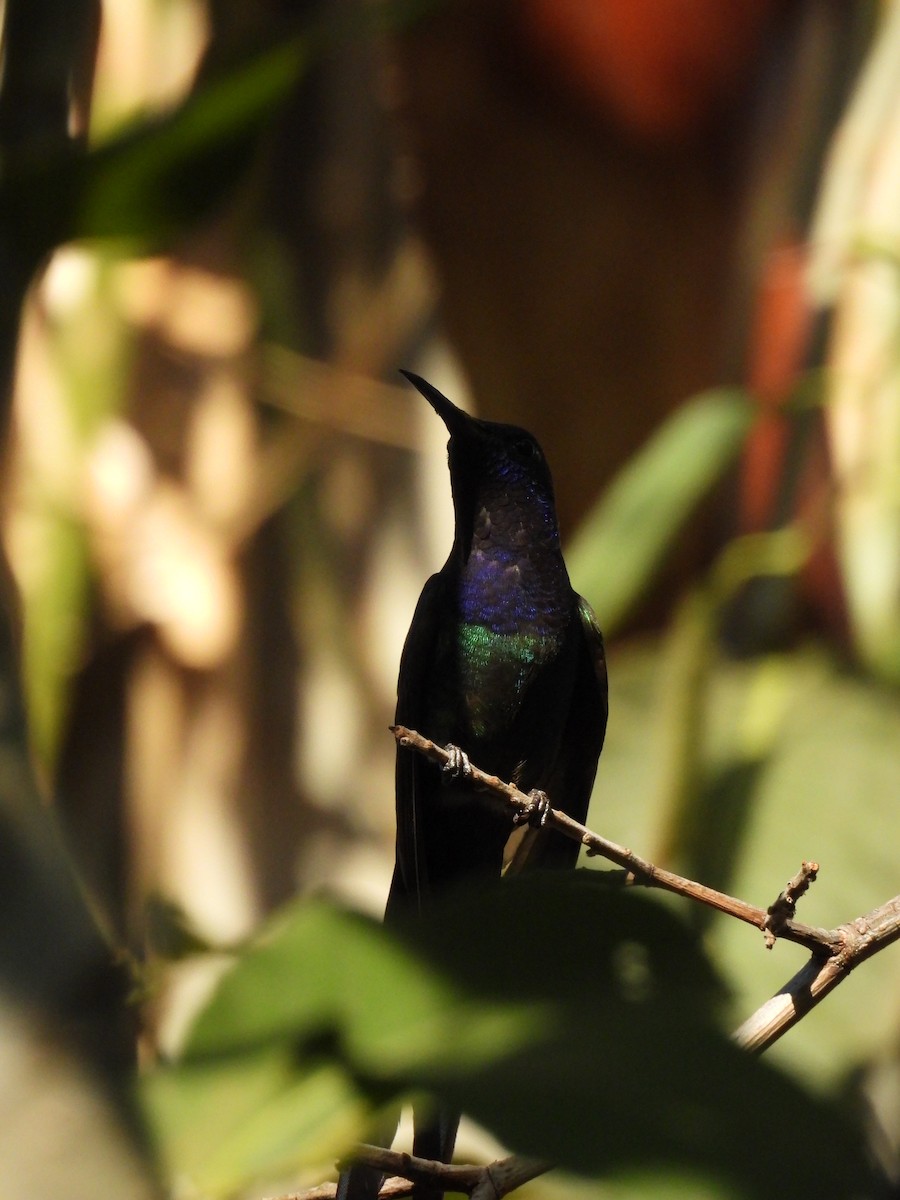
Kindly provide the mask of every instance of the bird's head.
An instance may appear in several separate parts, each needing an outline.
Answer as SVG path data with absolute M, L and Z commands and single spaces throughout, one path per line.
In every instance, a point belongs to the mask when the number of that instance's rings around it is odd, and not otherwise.
M 541 448 L 534 436 L 520 427 L 478 419 L 463 411 L 423 378 L 407 371 L 401 371 L 443 420 L 449 432 L 448 457 L 458 536 L 482 526 L 486 517 L 496 536 L 521 538 L 523 530 L 530 530 L 538 542 L 559 544 L 552 479 Z

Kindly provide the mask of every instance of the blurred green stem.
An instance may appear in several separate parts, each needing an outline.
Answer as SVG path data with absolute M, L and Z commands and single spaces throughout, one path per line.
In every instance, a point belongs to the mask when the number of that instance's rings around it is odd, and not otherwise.
M 785 677 L 779 656 L 766 656 L 754 672 L 737 727 L 737 743 L 729 763 L 713 774 L 710 770 L 706 740 L 712 700 L 710 690 L 720 615 L 730 600 L 753 578 L 797 574 L 807 559 L 811 543 L 799 526 L 789 526 L 771 533 L 747 535 L 727 543 L 703 584 L 689 593 L 681 602 L 665 645 L 659 708 L 662 731 L 662 760 L 660 810 L 663 815 L 655 861 L 675 864 L 690 876 L 727 890 L 734 862 L 739 854 L 756 780 L 772 748 L 786 696 Z

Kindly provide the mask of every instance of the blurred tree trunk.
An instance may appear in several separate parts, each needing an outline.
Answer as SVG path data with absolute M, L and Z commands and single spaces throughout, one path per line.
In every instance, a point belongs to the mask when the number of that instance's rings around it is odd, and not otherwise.
M 0 1095 L 4 1134 L 0 1140 L 2 1190 L 32 1200 L 51 1194 L 87 1197 L 100 1191 L 127 1198 L 149 1197 L 154 1191 L 135 1151 L 138 1137 L 131 1086 L 135 1055 L 134 1022 L 125 1003 L 130 980 L 98 930 L 61 841 L 54 815 L 42 802 L 34 777 L 20 680 L 17 641 L 18 611 L 4 555 L 4 599 L 0 640 L 0 689 L 4 698 L 0 726 L 0 849 L 4 934 L 0 942 L 0 977 L 4 999 L 0 1009 L 0 1039 L 8 1069 Z M 41 157 L 77 152 L 86 109 L 72 117 L 72 103 L 87 102 L 99 16 L 99 4 L 9 0 L 5 7 L 3 84 L 0 93 L 0 150 L 7 179 L 20 166 Z M 30 237 L 7 223 L 0 228 L 0 438 L 7 445 L 20 316 L 25 294 L 39 263 L 29 256 Z

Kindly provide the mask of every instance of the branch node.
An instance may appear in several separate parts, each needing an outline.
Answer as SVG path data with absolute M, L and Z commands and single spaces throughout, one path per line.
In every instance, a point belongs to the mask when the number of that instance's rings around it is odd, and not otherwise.
M 810 928 L 791 920 L 786 912 L 775 918 L 759 907 L 685 878 L 643 859 L 632 851 L 588 829 L 559 810 L 550 807 L 546 812 L 544 827 L 579 842 L 590 857 L 602 856 L 625 870 L 636 885 L 660 888 L 701 903 L 767 932 L 770 921 L 775 920 L 772 932 L 783 938 L 804 946 L 815 953 L 829 955 L 835 953 L 835 938 L 826 931 Z M 533 800 L 512 784 L 487 774 L 472 763 L 466 777 L 472 787 L 491 796 L 494 802 L 503 804 L 512 815 L 533 810 Z M 395 724 L 391 730 L 399 745 L 419 753 L 443 768 L 451 760 L 448 751 L 412 729 Z M 795 893 L 800 894 L 815 876 L 818 864 L 806 863 L 802 875 L 806 884 Z
M 786 922 L 794 919 L 797 903 L 816 879 L 819 869 L 818 862 L 804 860 L 798 873 L 787 882 L 785 888 L 768 908 L 766 918 L 762 925 L 767 949 L 772 949 L 777 938 L 784 929 Z

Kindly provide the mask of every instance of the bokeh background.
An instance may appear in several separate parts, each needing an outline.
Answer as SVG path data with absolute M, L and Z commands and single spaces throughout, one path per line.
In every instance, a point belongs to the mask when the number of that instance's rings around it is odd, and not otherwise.
M 414 368 L 475 412 L 532 429 L 551 462 L 572 575 L 608 631 L 612 714 L 590 821 L 598 831 L 682 872 L 766 906 L 805 857 L 823 868 L 801 916 L 829 928 L 895 895 L 900 767 L 900 72 L 900 5 L 832 0 L 422 0 L 408 4 L 357 0 L 6 0 L 0 123 L 0 364 L 4 372 L 3 537 L 10 632 L 2 678 L 4 828 L 8 827 L 5 1045 L 31 1100 L 0 1084 L 0 1157 L 21 1195 L 47 1195 L 63 1169 L 69 1195 L 98 1195 L 93 1159 L 73 1176 L 70 1155 L 118 1118 L 84 1100 L 81 1061 L 98 1058 L 115 1095 L 135 1046 L 146 1063 L 174 1049 L 208 981 L 196 963 L 163 965 L 190 949 L 237 944 L 291 897 L 327 892 L 379 913 L 393 866 L 392 710 L 399 653 L 421 583 L 442 563 L 453 535 L 442 426 L 396 371 Z M 816 1088 L 851 1087 L 888 1148 L 897 1130 L 900 964 L 887 950 L 772 1052 Z M 694 915 L 731 988 L 736 1023 L 802 965 L 791 946 L 766 953 L 752 932 Z M 104 944 L 145 967 L 133 1024 L 108 1037 L 117 984 L 105 974 Z M 101 1150 L 106 1195 L 150 1194 L 133 1149 Z M 41 1098 L 64 1094 L 56 1121 Z

